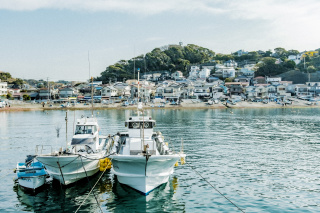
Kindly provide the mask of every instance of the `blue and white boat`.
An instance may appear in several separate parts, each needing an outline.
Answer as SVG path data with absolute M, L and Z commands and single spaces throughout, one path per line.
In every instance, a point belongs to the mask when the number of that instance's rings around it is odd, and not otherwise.
M 17 175 L 17 179 L 20 186 L 27 189 L 35 190 L 40 187 L 44 185 L 46 181 L 46 178 L 47 174 L 43 165 L 39 162 L 29 162 L 27 157 L 26 163 L 17 163 L 16 171 Z

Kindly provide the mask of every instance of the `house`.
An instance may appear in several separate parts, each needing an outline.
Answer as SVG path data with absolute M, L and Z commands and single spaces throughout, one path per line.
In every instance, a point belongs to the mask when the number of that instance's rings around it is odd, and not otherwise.
M 255 70 L 254 72 L 255 66 L 255 64 L 247 64 L 245 65 L 244 66 L 244 67 L 240 69 L 239 74 L 240 75 L 241 75 L 245 76 L 249 78 L 253 78 L 254 76 Z
M 268 88 L 267 86 L 269 85 L 265 84 L 261 84 L 259 85 L 255 85 L 257 94 L 257 97 L 263 98 L 267 98 L 268 96 Z
M 255 99 L 257 97 L 257 93 L 256 88 L 255 86 L 247 86 L 249 87 L 245 87 L 244 95 L 245 94 L 247 98 L 248 99 Z
M 62 98 L 77 97 L 78 95 L 78 91 L 74 88 L 68 87 L 63 88 L 59 89 L 59 97 Z
M 288 60 L 294 61 L 296 65 L 300 63 L 301 61 L 301 56 L 297 55 L 289 55 L 288 58 Z
M 248 54 L 248 52 L 243 50 L 238 50 L 238 51 L 233 54 L 236 54 L 237 56 L 241 56 L 247 54 Z
M 245 87 L 249 86 L 249 82 L 227 82 L 226 81 L 225 86 L 228 87 L 230 96 L 232 95 L 236 95 L 238 96 L 243 95 L 245 90 L 244 91 L 244 87 Z
M 214 76 L 219 77 L 224 79 L 227 78 L 234 78 L 235 76 L 235 69 L 232 67 L 226 67 L 219 65 L 220 66 L 216 66 L 216 70 L 217 69 L 214 74 Z
M 320 94 L 320 82 L 306 82 L 306 84 L 308 87 L 309 94 L 310 92 L 312 96 L 318 96 L 316 95 Z
M 235 82 L 250 82 L 250 79 L 252 79 L 245 76 L 239 76 L 235 78 L 234 81 Z
M 203 80 L 204 80 L 210 76 L 210 74 L 211 70 L 207 68 L 204 68 L 200 70 L 199 73 L 199 78 Z
M 212 92 L 212 87 L 215 85 L 211 83 L 204 83 L 198 84 L 200 83 L 196 84 L 195 83 L 194 88 L 193 95 L 198 97 L 197 98 L 197 99 L 208 98 L 211 96 Z
M 255 77 L 253 82 L 255 83 L 253 84 L 266 84 L 266 80 L 265 77 L 259 76 L 257 77 Z
M 277 85 L 276 90 L 277 88 L 277 96 L 280 97 L 290 97 L 291 95 L 291 93 L 287 93 L 287 87 L 284 85 Z
M 273 98 L 277 97 L 277 90 L 275 85 L 268 85 L 267 88 L 268 96 L 269 98 Z
M 220 86 L 216 86 L 212 88 L 212 92 L 211 97 L 214 99 L 220 99 L 225 98 L 225 95 L 228 94 L 228 88 L 222 85 L 218 85 Z
M 113 97 L 117 97 L 118 95 L 118 91 L 115 87 L 111 86 L 105 86 L 107 87 L 103 87 L 101 90 L 101 96 L 104 100 L 105 97 L 105 99 L 109 99 Z
M 276 84 L 276 85 L 280 84 L 281 80 L 281 77 L 266 77 L 266 82 L 272 84 Z
M 224 61 L 224 66 L 227 67 L 231 67 L 236 68 L 238 66 L 237 62 L 236 62 L 233 60 L 229 60 L 225 62 Z
M 166 86 L 164 85 L 157 87 L 155 93 L 155 97 L 163 98 L 167 100 L 173 100 L 177 101 L 180 97 L 183 92 L 182 89 L 182 85 L 181 85 L 177 83 L 172 83 Z
M 122 96 L 123 97 L 130 97 L 131 95 L 131 86 L 130 86 L 126 83 L 118 82 L 113 85 L 113 86 L 117 91 L 118 95 Z
M 7 82 L 1 82 L 1 78 L 0 81 L 0 96 L 2 96 L 7 95 L 8 91 L 8 87 Z
M 22 96 L 21 91 L 20 89 L 8 89 L 8 93 L 10 93 L 11 94 L 13 99 L 16 100 L 22 100 Z
M 309 95 L 308 86 L 304 84 L 296 84 L 295 87 L 295 95 L 298 96 L 304 96 Z
M 51 98 L 51 93 L 50 89 L 46 88 L 41 88 L 39 91 L 39 99 L 42 100 L 46 100 Z
M 181 71 L 177 71 L 173 73 L 172 74 L 172 78 L 174 78 L 176 80 L 182 79 L 183 77 L 183 73 Z

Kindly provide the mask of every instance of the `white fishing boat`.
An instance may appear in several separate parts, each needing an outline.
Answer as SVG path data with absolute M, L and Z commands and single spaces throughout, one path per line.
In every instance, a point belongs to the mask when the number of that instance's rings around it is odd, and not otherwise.
M 71 142 L 68 145 L 69 148 L 63 151 L 61 150 L 58 152 L 52 152 L 48 154 L 41 154 L 36 157 L 38 161 L 45 165 L 48 173 L 55 179 L 59 180 L 62 184 L 67 185 L 75 182 L 83 178 L 88 177 L 93 175 L 99 171 L 99 160 L 105 157 L 107 153 L 106 148 L 110 146 L 110 142 L 109 137 L 99 135 L 99 126 L 96 118 L 83 117 L 83 118 L 77 120 L 76 124 L 75 133 L 72 138 Z
M 20 186 L 21 186 L 26 189 L 36 190 L 45 184 L 46 180 L 47 173 L 46 172 L 43 165 L 39 162 L 33 162 L 34 156 L 28 155 L 25 163 L 17 163 L 16 171 L 17 175 L 17 180 Z
M 157 187 L 167 182 L 168 182 L 169 176 L 173 173 L 175 164 L 182 158 L 183 163 L 186 155 L 182 153 L 175 153 L 170 150 L 161 133 L 162 132 L 154 132 L 154 128 L 156 121 L 150 117 L 144 115 L 142 108 L 142 103 L 138 103 L 138 109 L 137 116 L 133 116 L 126 120 L 125 125 L 128 131 L 119 133 L 114 138 L 113 152 L 117 153 L 109 156 L 112 162 L 112 171 L 117 177 L 117 179 L 120 183 L 125 184 L 133 188 L 146 195 Z

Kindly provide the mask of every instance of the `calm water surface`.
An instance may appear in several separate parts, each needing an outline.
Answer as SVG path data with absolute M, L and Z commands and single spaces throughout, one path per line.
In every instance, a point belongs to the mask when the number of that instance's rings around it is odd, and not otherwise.
M 80 212 L 151 212 L 241 212 L 232 205 L 195 173 L 193 169 L 197 171 L 224 195 L 246 212 L 320 212 L 320 178 L 319 157 L 320 147 L 319 140 L 320 120 L 319 115 L 320 109 L 309 109 L 282 109 L 192 110 L 173 110 L 159 109 L 149 110 L 150 115 L 157 120 L 156 130 L 161 131 L 169 143 L 177 152 L 180 148 L 181 138 L 184 142 L 184 151 L 188 154 L 187 161 L 190 165 L 177 166 L 174 173 L 170 178 L 169 182 L 156 189 L 147 196 L 143 196 L 128 187 L 118 184 L 115 176 L 108 172 L 104 174 L 94 190 L 98 203 L 92 193 L 81 208 Z M 23 162 L 27 154 L 34 154 L 36 145 L 50 145 L 56 149 L 66 144 L 65 111 L 34 111 L 30 112 L 0 112 L 0 212 L 74 212 L 85 198 L 91 189 L 88 180 L 83 180 L 67 188 L 62 188 L 58 182 L 49 182 L 43 190 L 36 194 L 30 194 L 23 191 L 12 181 L 15 176 L 13 172 L 17 162 Z M 103 134 L 114 134 L 125 129 L 124 121 L 132 112 L 128 110 L 105 110 L 95 112 Z M 72 137 L 74 117 L 79 117 L 84 114 L 90 116 L 90 111 L 68 111 L 68 140 Z M 90 179 L 92 185 L 98 180 L 100 173 Z M 61 127 L 59 139 L 55 129 Z

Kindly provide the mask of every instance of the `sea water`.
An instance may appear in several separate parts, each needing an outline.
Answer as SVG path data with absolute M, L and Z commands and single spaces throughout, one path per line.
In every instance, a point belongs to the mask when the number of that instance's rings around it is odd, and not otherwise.
M 80 212 L 241 212 L 238 208 L 245 212 L 320 212 L 320 178 L 319 157 L 320 147 L 319 136 L 320 126 L 319 109 L 314 108 L 246 109 L 197 109 L 171 109 L 155 108 L 146 111 L 157 121 L 155 130 L 162 132 L 170 147 L 179 152 L 183 141 L 183 150 L 187 155 L 186 164 L 176 167 L 168 182 L 144 197 L 132 189 L 118 183 L 116 177 L 108 170 L 99 181 L 101 172 L 90 178 L 90 184 L 84 179 L 68 187 L 63 187 L 57 181 L 50 182 L 38 193 L 29 193 L 22 190 L 13 180 L 15 176 L 13 172 L 17 162 L 24 162 L 26 155 L 35 153 L 36 145 L 49 145 L 56 150 L 66 146 L 66 142 L 72 137 L 75 120 L 83 115 L 90 116 L 91 111 L 68 111 L 68 119 L 67 126 L 65 121 L 66 111 L 0 112 L 0 212 L 75 212 L 81 204 Z M 124 121 L 133 112 L 129 110 L 102 110 L 93 112 L 98 120 L 101 134 L 110 135 L 125 130 Z M 92 187 L 97 181 L 97 184 L 92 193 L 86 198 Z

